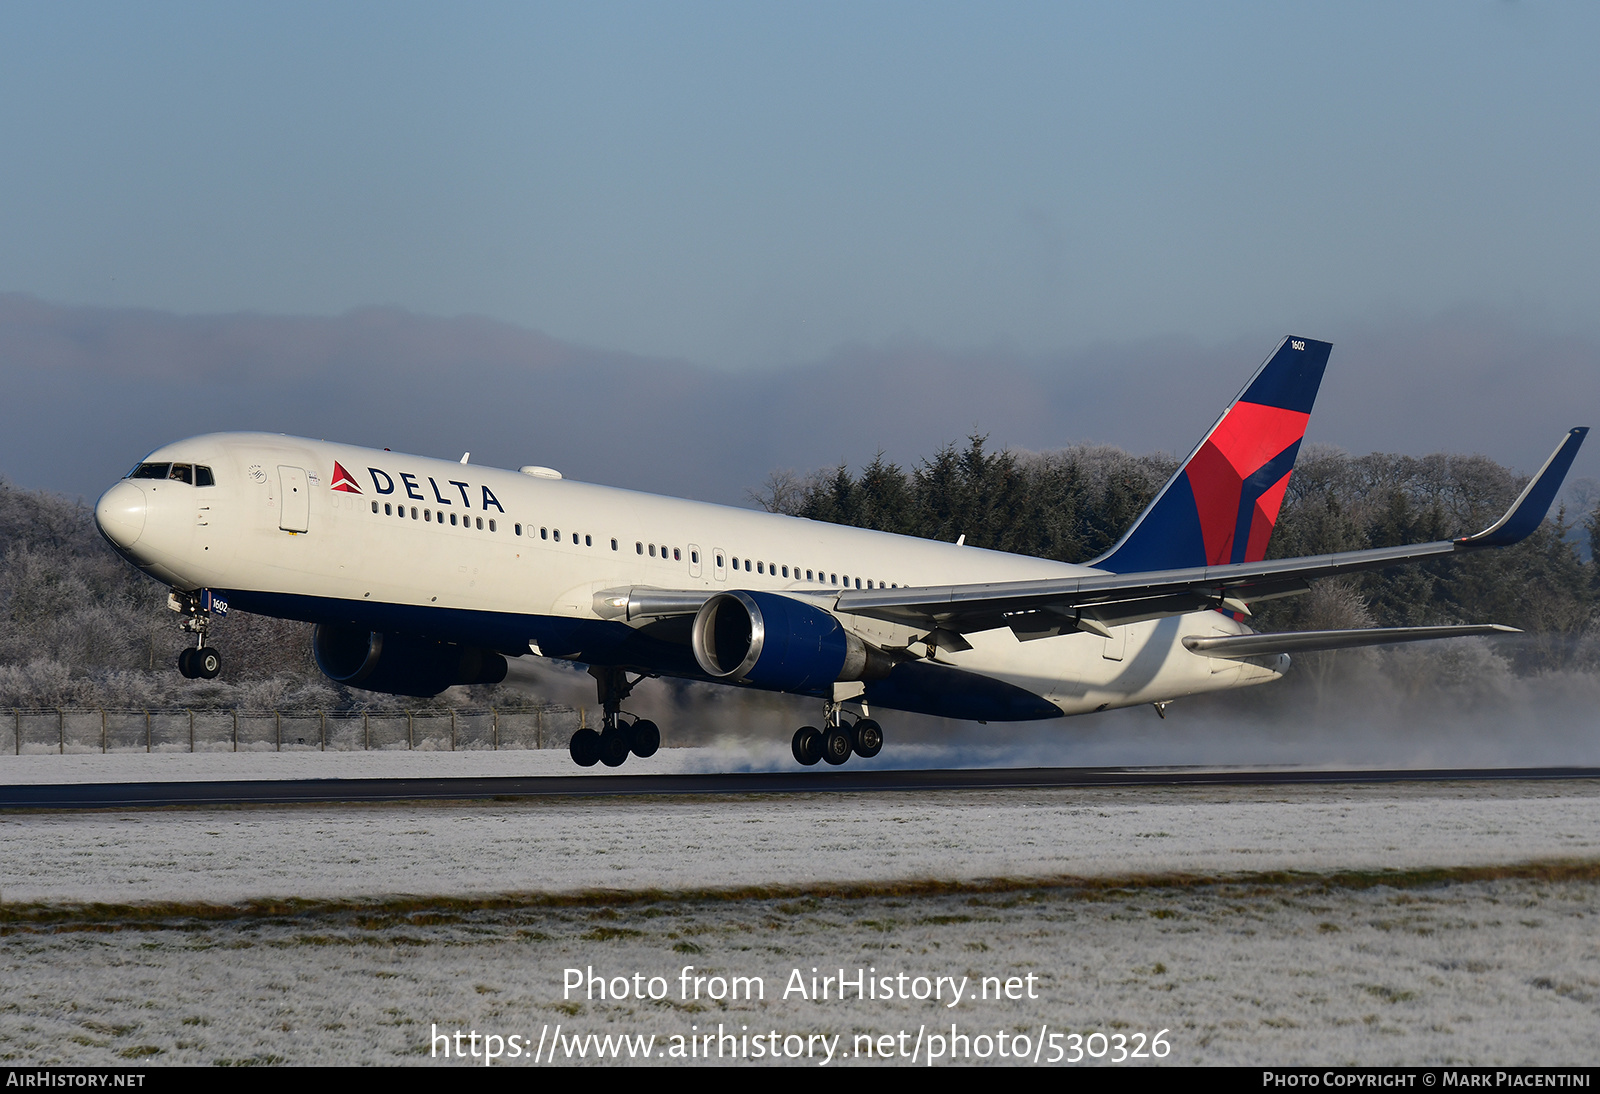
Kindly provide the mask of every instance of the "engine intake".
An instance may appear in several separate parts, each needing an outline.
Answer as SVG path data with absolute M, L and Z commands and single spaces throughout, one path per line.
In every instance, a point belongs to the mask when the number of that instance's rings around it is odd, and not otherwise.
M 502 682 L 507 672 L 506 659 L 494 650 L 332 624 L 319 624 L 313 629 L 313 653 L 319 669 L 335 682 L 372 691 L 429 698 L 457 684 L 490 684 Z
M 780 691 L 814 693 L 838 681 L 875 679 L 887 676 L 893 664 L 890 658 L 846 630 L 832 614 L 797 599 L 776 594 L 741 590 L 719 594 L 707 600 L 695 616 L 692 631 L 692 650 L 701 669 L 714 678 Z

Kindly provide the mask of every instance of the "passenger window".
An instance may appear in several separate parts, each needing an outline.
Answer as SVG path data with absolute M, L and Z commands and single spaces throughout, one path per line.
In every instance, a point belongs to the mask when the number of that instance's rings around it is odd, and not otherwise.
M 553 538 L 555 542 L 560 542 L 561 538 L 561 534 L 558 528 L 553 531 Z
M 378 513 L 379 509 L 379 503 L 375 500 L 371 502 L 371 509 L 374 514 Z
M 731 567 L 734 571 L 740 569 L 740 563 L 737 557 L 733 556 L 731 559 Z
M 674 548 L 672 553 L 674 561 L 681 561 L 681 549 Z
M 698 551 L 691 550 L 691 563 L 698 565 L 700 561 Z
M 479 531 L 483 529 L 483 517 L 476 518 L 476 527 Z M 493 523 L 491 520 L 491 532 L 493 529 Z
M 744 563 L 744 571 L 749 572 L 751 568 L 751 561 L 747 558 Z
M 497 531 L 497 523 L 495 518 L 489 518 L 489 531 L 493 533 Z M 480 523 L 479 527 L 481 527 L 481 522 L 482 518 L 478 518 Z
M 543 541 L 543 539 L 548 539 L 548 532 L 547 528 L 541 527 L 540 532 L 540 537 Z
M 453 527 L 457 525 L 457 515 L 454 513 L 450 513 L 450 523 Z
M 592 546 L 592 536 L 587 534 L 584 537 L 584 542 L 585 546 Z M 491 531 L 492 529 L 493 522 L 491 519 Z
M 385 503 L 383 509 L 385 515 L 393 515 L 392 503 Z
M 655 545 L 651 544 L 649 547 L 649 556 L 653 558 L 655 557 L 656 551 Z
M 411 507 L 410 512 L 410 517 L 414 520 L 418 519 L 418 511 L 417 507 Z
M 202 487 L 209 487 L 215 484 L 211 468 L 204 466 L 197 466 L 195 470 L 195 485 Z
M 610 542 L 612 551 L 618 551 L 618 541 L 613 537 Z
M 855 580 L 855 589 L 862 589 L 862 581 L 858 576 Z
M 514 535 L 520 537 L 522 534 L 522 525 L 519 523 L 514 523 Z
M 757 572 L 760 573 L 764 572 L 762 563 L 758 562 L 757 565 Z

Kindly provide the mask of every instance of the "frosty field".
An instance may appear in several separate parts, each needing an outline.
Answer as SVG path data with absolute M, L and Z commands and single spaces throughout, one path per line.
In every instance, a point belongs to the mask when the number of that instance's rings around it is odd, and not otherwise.
M 559 1024 L 564 1063 L 576 1045 L 592 1063 L 602 1044 L 571 1040 L 591 1034 L 656 1037 L 646 1055 L 665 1064 L 701 1035 L 757 1064 L 755 1034 L 790 1063 L 837 1066 L 883 1059 L 922 1063 L 942 1039 L 940 1062 L 1001 1062 L 999 1033 L 1010 1049 L 1080 1046 L 1145 1045 L 1163 1029 L 1170 1063 L 1596 1063 L 1600 1006 L 1600 789 L 1585 781 L 1336 787 L 1077 790 L 574 800 L 6 815 L 0 822 L 0 1058 L 19 1063 L 440 1062 L 436 1031 L 498 1036 L 505 1066 L 546 1061 Z M 816 975 L 966 979 L 963 999 L 812 999 L 793 988 Z M 592 970 L 630 997 L 601 1000 L 563 988 L 568 969 Z M 1028 978 L 1034 997 L 976 998 L 979 984 Z M 760 980 L 765 998 L 728 998 L 733 976 Z M 708 979 L 698 998 L 683 998 L 683 966 Z

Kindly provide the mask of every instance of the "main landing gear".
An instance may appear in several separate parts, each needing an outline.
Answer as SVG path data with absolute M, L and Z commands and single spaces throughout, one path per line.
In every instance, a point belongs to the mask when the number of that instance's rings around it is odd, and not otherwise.
M 592 666 L 588 671 L 596 678 L 600 702 L 603 710 L 601 731 L 582 727 L 573 736 L 568 747 L 571 757 L 579 766 L 590 767 L 598 762 L 610 767 L 620 767 L 630 754 L 643 758 L 653 755 L 660 747 L 660 730 L 653 721 L 642 719 L 624 722 L 620 704 L 644 676 L 629 681 L 621 668 Z
M 176 666 L 185 678 L 211 680 L 219 675 L 222 665 L 219 651 L 205 643 L 213 618 L 213 604 L 220 608 L 219 614 L 227 610 L 207 592 L 196 594 L 174 592 L 169 594 L 168 605 L 170 609 L 185 614 L 179 630 L 196 635 L 196 646 L 180 651 Z
M 833 766 L 845 764 L 853 754 L 870 759 L 881 751 L 884 741 L 881 725 L 868 716 L 866 705 L 862 703 L 862 715 L 849 726 L 843 724 L 844 711 L 840 702 L 830 700 L 826 703 L 823 729 L 807 726 L 798 729 L 792 740 L 793 755 L 801 765 L 812 766 L 822 760 Z

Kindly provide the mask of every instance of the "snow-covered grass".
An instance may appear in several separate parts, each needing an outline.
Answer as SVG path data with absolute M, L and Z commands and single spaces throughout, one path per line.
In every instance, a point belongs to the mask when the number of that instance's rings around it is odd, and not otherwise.
M 655 1035 L 652 1056 L 671 1049 L 673 1038 L 713 1032 L 839 1037 L 835 1065 L 859 1063 L 857 1035 L 905 1035 L 904 1048 L 954 1025 L 970 1036 L 1057 1031 L 1148 1039 L 1163 1029 L 1175 1064 L 1594 1064 L 1600 991 L 1599 889 L 1592 868 L 1564 880 L 1512 875 L 1482 880 L 1395 876 L 1390 883 L 1279 879 L 1197 885 L 1032 888 L 855 896 L 819 892 L 732 900 L 713 897 L 521 902 L 482 909 L 445 902 L 322 908 L 210 921 L 174 916 L 156 922 L 114 914 L 7 934 L 0 946 L 0 1059 L 30 1063 L 430 1063 L 435 1029 L 524 1037 L 530 1053 L 542 1033 Z M 794 976 L 835 975 L 966 977 L 970 994 L 955 1008 L 936 1001 L 784 998 Z M 568 969 L 660 979 L 661 1001 L 594 999 L 564 989 Z M 764 998 L 726 1002 L 681 997 L 683 967 L 693 975 L 761 977 Z M 1020 999 L 974 999 L 985 976 L 1014 979 Z
M 956 882 L 995 877 L 1117 876 L 1178 871 L 1210 875 L 1267 870 L 1406 869 L 1600 857 L 1600 787 L 1588 782 L 1322 787 L 1089 789 L 530 800 L 499 802 L 21 813 L 0 818 L 0 899 L 7 903 L 164 900 L 228 902 L 260 898 L 366 898 L 396 894 L 450 895 L 757 886 L 937 878 Z
M 713 1031 L 843 1034 L 847 1053 L 857 1033 L 1039 1031 L 1168 1034 L 1174 1063 L 1596 1063 L 1600 991 L 1600 787 L 1581 781 L 1336 787 L 1166 788 L 650 798 L 0 814 L 0 1059 L 22 1063 L 429 1061 L 432 1026 L 534 1038 L 561 1022 L 564 1033 L 685 1035 Z M 1037 977 L 1038 998 L 965 1004 L 782 999 L 792 969 L 939 976 Z M 661 976 L 673 993 L 659 1003 L 562 998 L 563 970 L 593 966 L 599 974 Z M 704 975 L 763 977 L 765 1003 L 684 1001 L 675 994 L 684 964 Z M 445 754 L 453 764 L 496 754 Z

